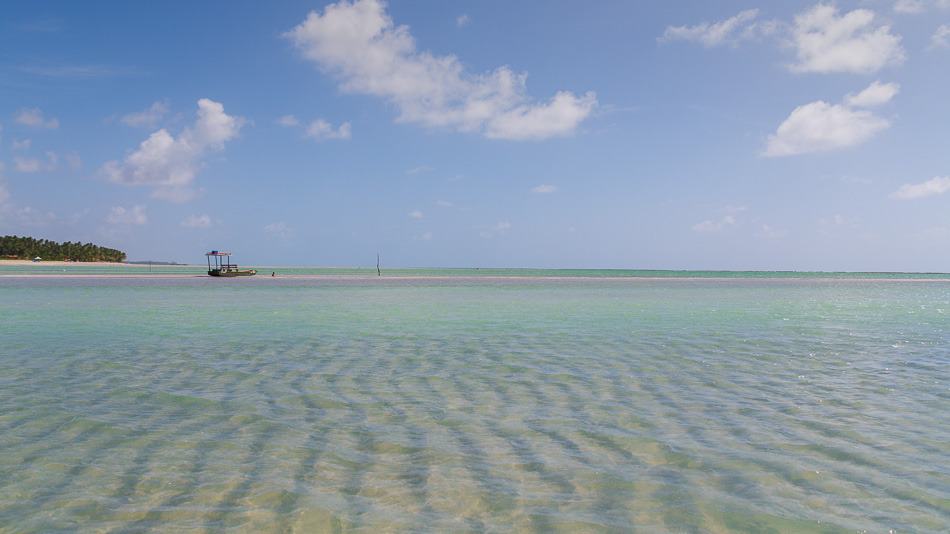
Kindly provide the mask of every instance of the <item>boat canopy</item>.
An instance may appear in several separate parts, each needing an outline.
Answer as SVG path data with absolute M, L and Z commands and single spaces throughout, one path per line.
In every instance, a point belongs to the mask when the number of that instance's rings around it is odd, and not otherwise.
M 230 256 L 231 254 L 232 253 L 228 252 L 214 250 L 209 252 L 208 253 L 207 251 L 206 256 Z

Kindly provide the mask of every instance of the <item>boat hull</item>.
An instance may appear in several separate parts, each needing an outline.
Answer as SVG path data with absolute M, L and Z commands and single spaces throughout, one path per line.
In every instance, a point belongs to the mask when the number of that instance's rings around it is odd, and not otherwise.
M 215 269 L 207 271 L 209 276 L 218 277 L 232 277 L 253 276 L 257 274 L 257 271 L 252 269 L 248 270 L 230 270 L 226 271 L 222 270 L 213 270 Z

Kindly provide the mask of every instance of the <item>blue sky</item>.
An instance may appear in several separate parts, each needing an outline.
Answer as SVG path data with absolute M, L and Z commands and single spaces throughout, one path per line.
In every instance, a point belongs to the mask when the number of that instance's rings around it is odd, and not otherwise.
M 0 233 L 88 241 L 122 248 L 131 258 L 201 262 L 207 248 L 231 248 L 240 264 L 371 265 L 378 250 L 390 266 L 513 266 L 707 269 L 950 270 L 950 0 L 791 2 L 394 2 L 354 2 L 19 3 L 3 5 L 0 29 Z

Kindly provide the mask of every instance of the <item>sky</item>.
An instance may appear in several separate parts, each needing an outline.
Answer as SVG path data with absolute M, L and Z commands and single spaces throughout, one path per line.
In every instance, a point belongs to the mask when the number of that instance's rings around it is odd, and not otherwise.
M 231 250 L 238 264 L 349 266 L 375 265 L 377 251 L 384 266 L 897 271 L 950 271 L 950 0 L 860 0 L 836 2 L 418 1 L 335 1 L 19 2 L 0 7 L 0 233 L 102 244 L 125 250 L 130 259 L 203 263 L 207 249 Z

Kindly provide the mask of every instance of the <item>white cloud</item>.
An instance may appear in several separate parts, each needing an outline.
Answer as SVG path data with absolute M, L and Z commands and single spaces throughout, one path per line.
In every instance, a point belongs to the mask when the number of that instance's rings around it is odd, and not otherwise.
M 31 139 L 26 139 L 20 140 L 14 139 L 11 147 L 13 151 L 23 151 L 31 149 Z
M 32 158 L 26 158 L 14 157 L 14 164 L 17 171 L 23 173 L 33 173 L 41 171 L 41 163 L 38 159 Z
M 935 177 L 927 181 L 916 184 L 903 184 L 892 196 L 897 199 L 908 200 L 917 199 L 936 195 L 940 195 L 950 191 L 950 177 Z
M 486 137 L 494 139 L 521 140 L 539 140 L 573 131 L 589 114 L 596 103 L 593 93 L 589 93 L 579 98 L 570 92 L 559 91 L 546 105 L 521 105 L 504 112 L 498 113 L 488 122 L 485 133 Z
M 23 173 L 52 172 L 58 167 L 59 156 L 54 152 L 48 151 L 46 154 L 46 161 L 36 158 L 14 157 L 14 164 L 17 171 Z
M 857 9 L 839 16 L 838 8 L 829 4 L 819 4 L 796 16 L 792 32 L 792 37 L 799 62 L 790 66 L 792 71 L 825 73 L 834 72 L 869 73 L 875 72 L 886 66 L 901 64 L 905 58 L 900 36 L 892 34 L 888 25 L 874 25 L 875 12 L 865 9 Z
M 939 26 L 935 32 L 931 37 L 931 48 L 946 48 L 950 47 L 950 24 L 944 24 Z
M 481 132 L 488 137 L 503 139 L 540 139 L 572 133 L 597 104 L 593 93 L 577 96 L 569 92 L 559 92 L 548 103 L 532 103 L 526 95 L 526 76 L 502 67 L 485 74 L 469 74 L 455 55 L 439 56 L 417 50 L 415 41 L 406 26 L 396 26 L 387 13 L 382 0 L 342 0 L 326 7 L 322 14 L 312 11 L 302 23 L 285 34 L 307 58 L 339 79 L 342 90 L 382 97 L 393 103 L 399 111 L 398 121 L 418 123 L 430 127 L 442 127 L 468 132 Z
M 32 127 L 40 128 L 55 129 L 59 127 L 59 121 L 55 118 L 46 118 L 43 112 L 38 108 L 33 108 L 29 109 L 21 109 L 15 117 L 16 122 L 20 124 Z
M 442 207 L 449 208 L 454 207 L 454 203 L 449 201 L 443 200 L 438 200 L 435 202 L 437 206 Z
M 848 94 L 845 98 L 845 104 L 854 107 L 872 107 L 881 105 L 890 101 L 899 91 L 900 85 L 896 83 L 883 83 L 876 81 L 856 95 Z
M 142 111 L 130 113 L 122 116 L 120 120 L 125 124 L 132 127 L 155 127 L 161 119 L 166 115 L 169 110 L 168 101 L 156 101 L 148 108 Z
M 493 228 L 494 231 L 499 232 L 505 232 L 512 227 L 511 223 L 507 221 L 498 221 Z
M 182 227 L 197 228 L 207 228 L 212 225 L 212 221 L 209 215 L 205 214 L 200 215 L 191 215 L 187 217 L 180 223 Z
M 414 175 L 426 172 L 433 171 L 432 167 L 426 165 L 422 165 L 412 168 L 408 169 L 406 172 L 407 175 Z
M 753 22 L 758 17 L 758 9 L 748 9 L 740 12 L 732 17 L 715 23 L 703 22 L 693 26 L 668 26 L 658 41 L 667 42 L 679 40 L 697 42 L 706 47 L 713 47 L 728 43 L 737 44 L 740 40 L 752 38 L 759 33 L 770 33 L 774 28 L 774 23 L 767 23 L 763 25 L 758 25 Z
M 264 227 L 264 231 L 272 236 L 282 239 L 288 239 L 292 234 L 292 230 L 283 220 L 278 222 L 270 223 Z
M 106 220 L 109 224 L 118 225 L 143 225 L 147 223 L 146 207 L 140 205 L 136 205 L 128 209 L 120 206 L 111 208 Z
M 895 12 L 907 14 L 915 14 L 923 12 L 925 9 L 925 3 L 921 0 L 898 0 L 893 4 L 893 9 Z
M 226 142 L 236 137 L 244 123 L 244 118 L 227 115 L 221 103 L 202 98 L 198 103 L 196 122 L 182 131 L 176 139 L 165 128 L 152 133 L 137 149 L 127 156 L 123 162 L 109 161 L 101 169 L 102 174 L 115 183 L 133 186 L 153 187 L 153 197 L 179 202 L 191 199 L 196 193 L 193 187 L 194 180 L 203 165 L 202 160 L 208 153 L 223 149 Z
M 420 220 L 424 218 L 424 213 L 419 210 L 414 210 L 410 212 L 409 211 L 408 215 L 411 219 L 418 220 Z
M 785 156 L 839 149 L 857 145 L 869 139 L 889 126 L 889 122 L 865 110 L 854 110 L 842 105 L 832 105 L 820 100 L 796 108 L 778 128 L 776 133 L 769 136 L 765 155 L 770 157 Z
M 946 9 L 950 8 L 950 0 L 896 0 L 893 5 L 893 10 L 898 13 L 905 14 L 919 14 L 928 10 L 930 5 L 940 9 Z
M 278 118 L 276 122 L 280 125 L 284 127 L 295 127 L 299 125 L 299 121 L 297 117 L 291 114 L 287 114 L 289 115 L 284 115 Z
M 736 218 L 732 215 L 726 215 L 721 218 L 716 220 L 706 220 L 692 226 L 693 230 L 700 233 L 712 233 L 719 232 L 727 228 L 736 224 Z
M 532 188 L 530 192 L 541 194 L 548 194 L 556 192 L 558 190 L 557 186 L 549 184 L 542 184 Z
M 341 140 L 347 140 L 351 138 L 351 126 L 349 122 L 343 122 L 339 127 L 335 128 L 328 122 L 322 119 L 318 119 L 310 123 L 306 130 L 306 135 L 319 141 L 336 139 Z
M 832 104 L 822 101 L 816 101 L 797 107 L 769 138 L 764 155 L 770 157 L 777 157 L 841 149 L 861 144 L 890 126 L 888 121 L 866 110 L 853 108 L 854 105 L 875 106 L 889 101 L 899 89 L 898 84 L 882 84 L 875 82 L 858 94 L 846 97 L 845 104 Z
M 456 25 L 461 28 L 467 26 L 471 21 L 470 16 L 466 14 L 462 14 L 456 18 Z
M 351 124 L 348 122 L 343 122 L 336 128 L 330 123 L 322 118 L 318 118 L 305 127 L 305 136 L 310 137 L 318 141 L 329 140 L 347 140 L 351 138 L 352 132 Z M 300 121 L 295 115 L 283 115 L 276 120 L 278 125 L 288 128 L 294 128 L 301 125 Z

